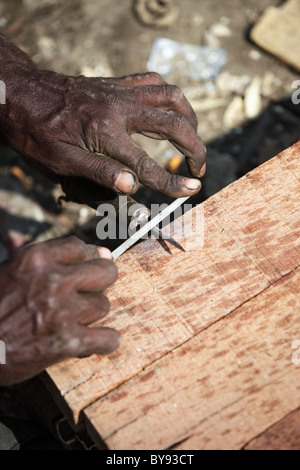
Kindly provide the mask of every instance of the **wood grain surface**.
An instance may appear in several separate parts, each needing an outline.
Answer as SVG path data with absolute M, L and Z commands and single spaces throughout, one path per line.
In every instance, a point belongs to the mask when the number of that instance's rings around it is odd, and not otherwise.
M 171 246 L 172 256 L 155 240 L 148 240 L 130 250 L 117 260 L 119 279 L 108 291 L 112 306 L 110 315 L 97 325 L 115 327 L 122 335 L 122 346 L 109 357 L 92 356 L 84 359 L 72 359 L 47 369 L 47 375 L 65 413 L 75 426 L 84 419 L 95 442 L 101 435 L 111 449 L 164 449 L 169 447 L 186 448 L 240 448 L 300 405 L 299 386 L 300 368 L 292 363 L 292 342 L 300 338 L 299 272 L 300 260 L 300 213 L 299 208 L 300 142 L 231 185 L 185 215 L 182 220 L 190 228 L 197 215 L 204 214 L 204 245 L 190 244 L 193 234 L 188 228 L 182 237 L 175 228 L 175 239 L 194 248 L 184 253 Z
M 300 283 L 300 269 L 297 269 L 223 319 L 155 363 L 126 384 L 86 409 L 85 413 L 89 421 L 112 449 L 140 449 L 146 444 L 149 449 L 165 449 L 185 439 L 190 438 L 179 449 L 220 448 L 240 448 L 255 435 L 286 415 L 290 410 L 298 407 L 300 403 L 300 369 L 292 363 L 292 343 L 300 330 L 300 316 L 294 315 L 295 310 L 300 311 L 300 296 L 295 299 Z
M 245 450 L 300 450 L 300 408 L 289 414 L 283 419 L 268 429 L 261 435 L 249 443 L 245 448 Z

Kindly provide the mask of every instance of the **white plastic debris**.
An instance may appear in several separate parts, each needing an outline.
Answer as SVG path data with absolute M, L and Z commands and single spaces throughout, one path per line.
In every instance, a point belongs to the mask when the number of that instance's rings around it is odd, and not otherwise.
M 218 89 L 222 96 L 229 96 L 234 93 L 240 95 L 244 94 L 246 88 L 251 82 L 251 77 L 248 75 L 236 75 L 232 74 L 227 71 L 223 71 L 218 77 L 216 81 Z
M 220 38 L 225 37 L 230 37 L 232 34 L 232 32 L 230 28 L 226 25 L 222 23 L 215 23 L 217 24 L 213 24 L 210 30 L 212 34 L 216 35 L 215 36 Z
M 244 98 L 245 106 L 245 113 L 247 118 L 251 119 L 255 119 L 262 111 L 263 107 L 261 95 L 262 80 L 259 76 L 255 76 L 251 83 L 247 88 L 245 92 L 245 100 Z
M 249 58 L 255 61 L 257 61 L 261 59 L 262 55 L 260 52 L 254 49 L 252 49 L 251 51 L 250 49 L 248 56 L 249 54 Z
M 230 103 L 227 108 L 224 114 L 223 118 L 223 122 L 225 126 L 226 127 L 230 129 L 230 128 L 235 127 L 242 124 L 245 121 L 244 102 L 243 98 L 240 96 L 235 96 Z
M 226 49 L 194 45 L 175 41 L 163 38 L 159 38 L 154 41 L 151 53 L 147 65 L 148 71 L 154 71 L 165 77 L 171 78 L 175 79 L 179 77 L 194 80 L 208 80 L 216 78 L 225 64 L 227 56 Z
M 4 28 L 7 24 L 7 22 L 6 18 L 2 17 L 0 17 L 0 28 Z

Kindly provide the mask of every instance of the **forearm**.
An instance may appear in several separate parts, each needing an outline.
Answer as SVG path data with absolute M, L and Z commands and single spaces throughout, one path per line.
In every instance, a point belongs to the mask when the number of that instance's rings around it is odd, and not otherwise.
M 16 65 L 20 68 L 26 70 L 31 69 L 35 67 L 33 63 L 27 55 L 19 48 L 7 37 L 1 34 L 0 35 L 0 59 L 1 67 L 0 72 L 1 76 L 5 74 L 6 70 Z

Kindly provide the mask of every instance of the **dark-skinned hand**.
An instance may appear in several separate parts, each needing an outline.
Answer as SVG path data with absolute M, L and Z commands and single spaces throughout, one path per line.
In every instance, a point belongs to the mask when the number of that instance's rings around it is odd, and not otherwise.
M 108 328 L 87 328 L 88 324 L 102 318 L 109 312 L 110 304 L 103 291 L 117 279 L 117 270 L 114 264 L 109 258 L 109 250 L 87 245 L 75 237 L 70 237 L 34 245 L 21 250 L 9 261 L 0 265 L 0 287 L 1 291 L 0 308 L 0 336 L 6 347 L 6 364 L 0 366 L 0 386 L 18 383 L 41 372 L 47 367 L 69 357 L 84 357 L 94 353 L 103 354 L 111 353 L 119 346 L 120 336 L 116 331 Z
M 70 77 L 38 69 L 23 52 L 7 38 L 0 34 L 0 79 L 6 86 L 6 104 L 0 105 L 0 132 L 12 146 L 32 164 L 50 175 L 68 189 L 68 178 L 75 196 L 74 182 L 91 181 L 99 190 L 99 201 L 111 197 L 112 191 L 132 195 L 141 183 L 172 197 L 189 196 L 197 193 L 201 187 L 199 179 L 205 172 L 206 149 L 197 132 L 197 119 L 190 105 L 178 87 L 169 85 L 158 75 L 153 73 L 117 78 L 102 78 Z M 118 333 L 110 329 L 90 329 L 85 326 L 108 313 L 109 303 L 102 291 L 117 279 L 116 269 L 111 261 L 96 258 L 97 248 L 89 248 L 77 239 L 72 238 L 31 246 L 17 253 L 13 259 L 0 266 L 0 339 L 5 341 L 7 349 L 7 364 L 1 368 L 0 386 L 22 381 L 37 374 L 52 364 L 69 357 L 80 357 L 96 353 L 103 354 L 111 352 L 118 347 L 120 338 Z M 140 133 L 152 138 L 168 140 L 185 155 L 191 174 L 195 179 L 171 175 L 164 170 L 130 138 L 135 133 Z
M 137 190 L 139 182 L 172 197 L 189 196 L 197 193 L 202 188 L 199 180 L 170 174 L 164 170 L 140 147 L 132 140 L 131 134 L 140 133 L 155 139 L 167 139 L 185 155 L 192 176 L 196 178 L 203 176 L 205 169 L 206 149 L 201 139 L 197 134 L 197 117 L 179 87 L 168 85 L 156 72 L 119 78 L 103 78 L 69 77 L 47 71 L 37 69 L 25 54 L 4 37 L 0 35 L 0 66 L 0 79 L 6 83 L 7 93 L 7 104 L 0 109 L 0 128 L 10 144 L 36 166 L 59 177 L 73 176 L 82 177 L 99 184 L 99 192 L 104 188 L 130 194 Z

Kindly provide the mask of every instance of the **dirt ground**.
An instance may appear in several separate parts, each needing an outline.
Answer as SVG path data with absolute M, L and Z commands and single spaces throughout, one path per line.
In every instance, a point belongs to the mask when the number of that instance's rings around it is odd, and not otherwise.
M 248 38 L 249 30 L 269 5 L 278 6 L 278 0 L 198 0 L 172 1 L 179 9 L 179 15 L 176 21 L 168 27 L 160 29 L 142 24 L 133 11 L 133 0 L 0 0 L 0 31 L 13 39 L 40 67 L 54 70 L 67 75 L 116 76 L 147 71 L 147 63 L 155 38 L 167 38 L 200 46 L 224 47 L 228 54 L 225 66 L 215 80 L 191 80 L 180 74 L 171 81 L 180 86 L 194 107 L 199 119 L 199 133 L 208 146 L 208 170 L 203 182 L 203 192 L 192 202 L 197 203 L 219 190 L 250 170 L 283 150 L 300 138 L 300 106 L 294 106 L 291 101 L 292 82 L 300 77 L 284 64 L 255 46 Z M 56 206 L 56 199 L 61 191 L 28 167 L 14 151 L 5 147 L 0 147 L 0 261 L 4 260 L 18 247 L 33 240 L 43 240 L 70 233 L 74 233 L 87 241 L 102 244 L 95 238 L 95 212 L 90 209 L 72 204 L 61 210 Z M 178 153 L 168 143 L 151 140 L 137 136 L 137 141 L 163 166 L 168 167 L 170 160 Z M 166 202 L 170 200 L 142 187 L 136 199 L 148 204 L 153 201 Z M 250 109 L 243 108 L 249 87 L 253 88 Z M 188 174 L 184 161 L 179 173 Z

